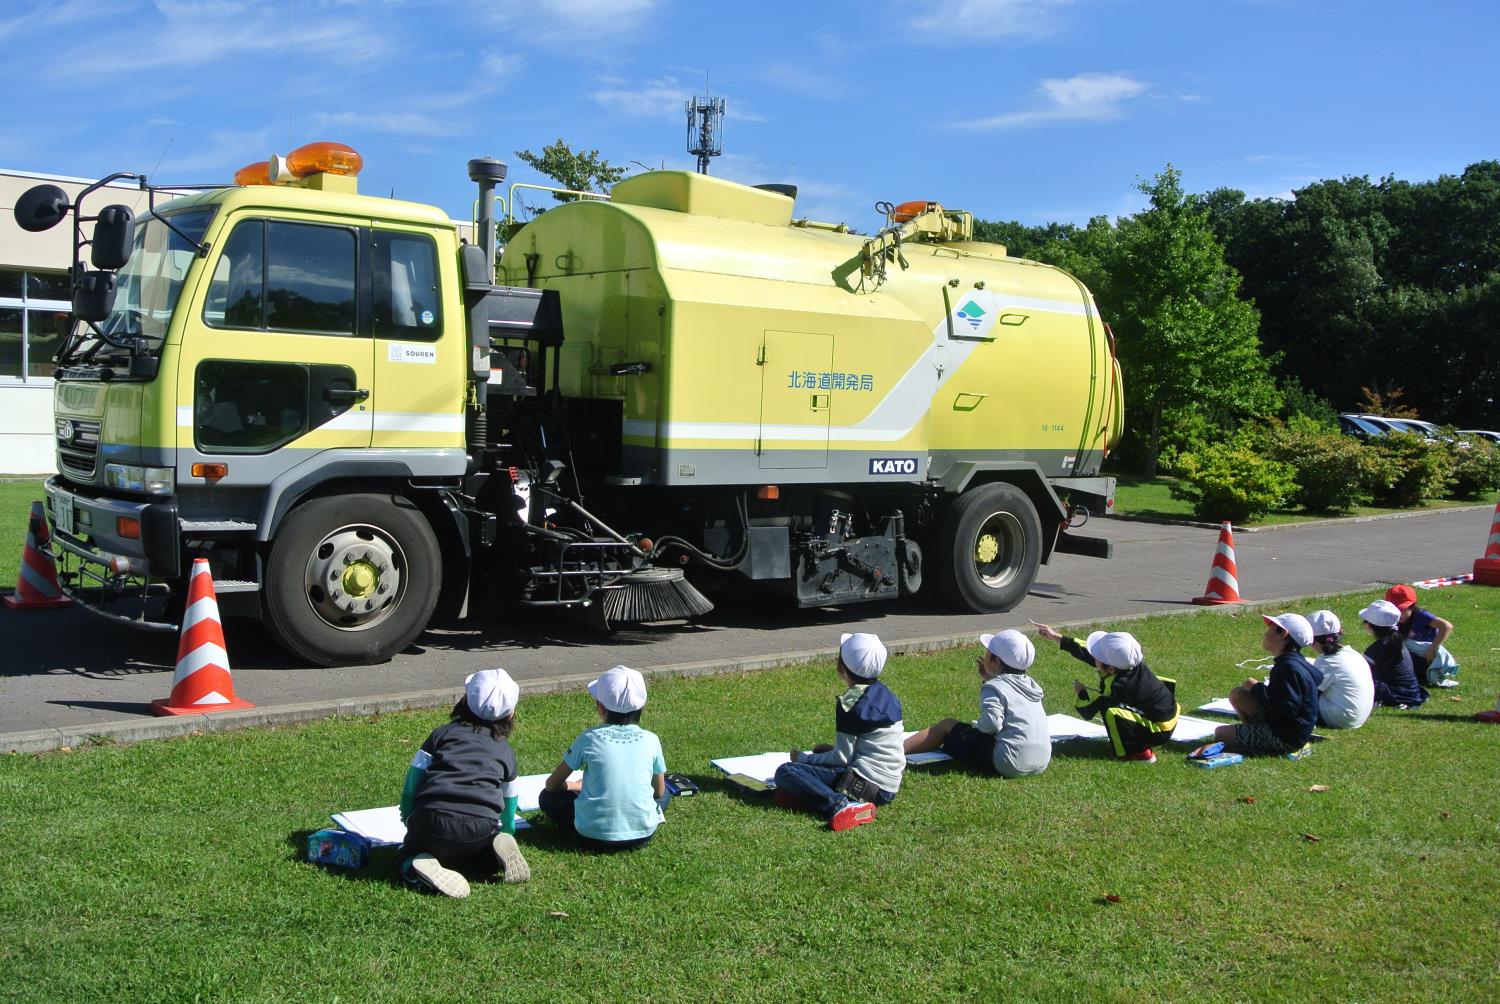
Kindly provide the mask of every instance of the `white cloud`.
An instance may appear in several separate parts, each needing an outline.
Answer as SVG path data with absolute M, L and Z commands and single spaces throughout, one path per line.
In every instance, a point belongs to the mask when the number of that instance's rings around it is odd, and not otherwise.
M 514 75 L 524 67 L 525 63 L 524 57 L 520 55 L 488 51 L 483 54 L 482 61 L 482 67 L 488 84 L 492 86 L 497 83 Z
M 502 0 L 491 13 L 496 22 L 524 32 L 526 39 L 549 44 L 565 44 L 588 39 L 596 43 L 614 41 L 644 29 L 660 0 L 532 0 L 522 3 L 511 0 Z
M 630 117 L 642 118 L 683 117 L 685 104 L 693 95 L 691 91 L 681 86 L 675 78 L 668 77 L 650 81 L 643 85 L 635 87 L 609 87 L 590 93 L 592 99 L 610 109 Z
M 1050 78 L 1042 81 L 1037 90 L 1040 101 L 1035 107 L 959 124 L 963 128 L 978 130 L 994 130 L 1069 122 L 1096 121 L 1115 119 L 1123 116 L 1125 103 L 1147 93 L 1147 84 L 1126 75 L 1112 74 L 1082 74 L 1067 78 Z
M 315 112 L 310 117 L 312 123 L 317 129 L 331 128 L 381 133 L 405 137 L 438 137 L 459 135 L 467 130 L 467 123 L 436 117 L 424 112 L 393 111 L 371 112 L 342 111 L 338 112 Z
M 1061 27 L 1057 12 L 1074 0 L 922 0 L 914 5 L 908 2 L 899 6 L 905 11 L 916 5 L 920 10 L 907 20 L 911 28 L 937 39 L 949 39 L 956 43 L 967 43 L 976 39 L 992 39 L 1004 37 L 1039 37 L 1053 33 Z

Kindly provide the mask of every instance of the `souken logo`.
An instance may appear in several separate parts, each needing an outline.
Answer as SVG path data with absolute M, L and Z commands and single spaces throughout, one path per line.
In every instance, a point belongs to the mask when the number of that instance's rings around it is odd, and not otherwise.
M 869 463 L 869 474 L 874 475 L 916 475 L 918 471 L 918 462 L 916 458 L 870 458 Z

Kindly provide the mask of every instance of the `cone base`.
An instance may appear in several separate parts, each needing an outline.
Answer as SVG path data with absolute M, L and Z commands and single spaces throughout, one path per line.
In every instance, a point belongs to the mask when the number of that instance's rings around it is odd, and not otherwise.
M 1500 559 L 1476 559 L 1473 568 L 1473 583 L 1492 586 L 1500 586 Z
M 1191 602 L 1196 605 L 1226 605 L 1241 604 L 1247 602 L 1241 598 L 1231 599 L 1209 596 L 1200 596 L 1192 599 Z
M 179 706 L 171 705 L 170 698 L 153 700 L 151 704 L 152 713 L 161 716 L 177 716 L 210 714 L 220 712 L 249 709 L 256 707 L 251 702 L 235 699 L 226 704 Z
M 13 594 L 3 597 L 3 603 L 6 608 L 20 611 L 42 609 L 64 608 L 73 606 L 73 599 L 63 596 L 33 600 L 25 600 Z

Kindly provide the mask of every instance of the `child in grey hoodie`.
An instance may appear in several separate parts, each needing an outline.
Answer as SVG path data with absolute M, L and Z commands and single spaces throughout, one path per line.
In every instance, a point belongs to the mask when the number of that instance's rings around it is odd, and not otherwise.
M 908 755 L 940 749 L 972 767 L 1012 778 L 1040 773 L 1050 764 L 1051 746 L 1041 686 L 1026 673 L 1036 656 L 1032 642 L 1018 630 L 1009 630 L 979 636 L 986 652 L 976 663 L 981 682 L 979 719 L 973 726 L 948 718 L 905 739 L 904 749 Z

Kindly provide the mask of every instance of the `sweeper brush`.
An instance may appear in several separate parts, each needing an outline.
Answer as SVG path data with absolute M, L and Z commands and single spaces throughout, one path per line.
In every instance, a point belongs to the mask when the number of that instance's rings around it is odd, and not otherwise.
M 714 610 L 713 603 L 691 584 L 680 569 L 651 567 L 632 572 L 599 592 L 603 595 L 595 605 L 602 614 L 606 625 L 625 623 L 644 623 L 695 618 Z

